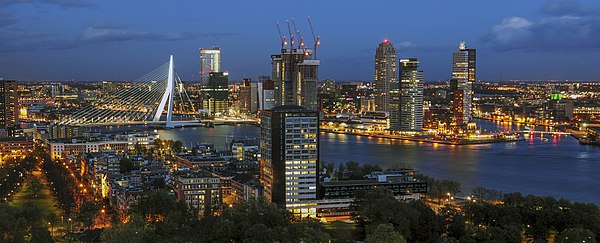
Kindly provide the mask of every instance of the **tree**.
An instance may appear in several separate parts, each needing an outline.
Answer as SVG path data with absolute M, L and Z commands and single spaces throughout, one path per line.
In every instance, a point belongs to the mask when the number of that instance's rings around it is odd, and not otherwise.
M 119 164 L 120 168 L 120 172 L 123 174 L 130 172 L 134 167 L 134 165 L 130 158 L 124 157 L 120 159 Z
M 10 241 L 12 237 L 13 231 L 15 228 L 15 223 L 16 219 L 15 212 L 14 208 L 5 203 L 0 203 L 0 241 L 2 242 L 6 242 Z
M 104 230 L 101 235 L 101 242 L 118 243 L 131 243 L 156 242 L 160 242 L 160 238 L 154 233 L 154 227 L 150 224 L 148 224 L 143 216 L 138 214 L 133 214 L 130 221 L 126 224 L 117 224 L 110 228 Z
M 482 187 L 476 187 L 472 192 L 474 197 L 479 200 L 481 200 L 485 202 L 494 202 L 502 200 L 503 196 L 504 195 L 500 192 L 493 189 L 490 189 Z
M 12 241 L 15 242 L 24 242 L 25 235 L 27 234 L 27 230 L 29 227 L 27 220 L 24 218 L 20 218 L 15 222 L 12 235 Z
M 39 193 L 41 192 L 43 188 L 43 185 L 38 178 L 34 178 L 33 179 L 29 181 L 28 188 L 28 190 L 32 193 L 34 198 L 37 198 Z
M 30 202 L 27 202 L 19 208 L 18 212 L 18 216 L 23 218 L 31 225 L 37 224 L 42 218 L 42 214 L 40 210 L 40 209 Z
M 31 229 L 31 242 L 49 243 L 53 243 L 54 241 L 50 233 L 46 228 L 38 226 L 33 226 Z
M 357 223 L 359 228 L 363 230 L 363 237 L 368 234 L 373 232 L 379 224 L 392 224 L 399 233 L 406 237 L 407 241 L 412 242 L 429 242 L 436 241 L 442 231 L 442 226 L 443 220 L 433 212 L 430 207 L 419 201 L 412 202 L 398 201 L 389 189 L 381 187 L 377 187 L 370 190 L 356 192 L 354 203 L 351 204 L 351 210 L 357 213 L 352 217 Z
M 351 205 L 351 209 L 354 213 L 352 217 L 365 232 L 368 226 L 381 224 L 390 223 L 394 220 L 395 213 L 399 212 L 398 206 L 398 202 L 394 197 L 391 191 L 385 188 L 378 188 L 380 187 L 369 190 L 356 192 L 355 199 Z
M 176 152 L 178 153 L 182 151 L 183 147 L 183 143 L 179 140 L 175 141 L 170 141 L 172 142 L 171 145 L 171 149 Z
M 559 234 L 555 242 L 558 243 L 579 242 L 594 243 L 596 242 L 596 241 L 594 233 L 591 231 L 586 229 L 574 228 L 568 228 L 570 229 L 566 229 Z
M 379 224 L 373 232 L 373 233 L 367 235 L 364 242 L 367 243 L 389 242 L 390 243 L 406 243 L 406 241 L 404 237 L 399 232 L 395 231 L 393 226 L 390 224 Z
M 85 227 L 90 228 L 93 224 L 94 220 L 99 213 L 100 207 L 99 205 L 92 201 L 88 201 L 83 203 L 80 207 L 79 211 L 77 214 L 76 219 L 84 225 Z
M 163 191 L 158 191 L 140 199 L 138 203 L 130 209 L 130 213 L 134 213 L 142 216 L 148 222 L 152 224 L 154 228 L 154 233 L 167 239 L 178 242 L 182 242 L 191 241 L 193 238 L 193 228 L 197 225 L 198 221 L 197 218 L 198 214 L 190 209 L 189 207 L 182 202 L 178 202 L 175 196 L 170 195 Z
M 275 242 L 278 237 L 276 237 L 276 233 L 272 229 L 261 223 L 257 224 L 254 224 L 244 232 L 243 241 L 244 242 L 254 242 L 258 243 L 263 242 Z
M 455 208 L 447 205 L 443 207 L 440 211 L 441 216 L 444 217 L 446 225 L 447 236 L 455 239 L 459 239 L 466 235 L 465 229 L 466 223 L 463 215 Z
M 329 234 L 326 233 L 324 228 L 322 224 L 317 221 L 307 220 L 303 220 L 298 222 L 293 223 L 285 228 L 284 233 L 285 231 L 284 242 L 329 242 L 330 238 Z
M 46 217 L 46 219 L 50 226 L 50 233 L 52 234 L 54 230 L 54 225 L 55 227 L 57 220 L 58 222 L 58 217 L 54 212 L 50 212 Z

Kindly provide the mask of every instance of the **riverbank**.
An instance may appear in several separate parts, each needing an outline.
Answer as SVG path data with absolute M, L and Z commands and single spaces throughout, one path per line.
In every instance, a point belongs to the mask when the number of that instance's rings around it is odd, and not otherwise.
M 358 136 L 363 136 L 388 139 L 409 141 L 430 143 L 452 145 L 468 145 L 485 144 L 496 143 L 511 142 L 524 141 L 525 139 L 520 137 L 512 138 L 496 138 L 492 139 L 472 140 L 467 140 L 463 139 L 457 140 L 445 140 L 426 138 L 422 138 L 416 137 L 377 133 L 371 134 L 366 135 L 361 133 L 353 132 L 342 131 L 324 128 L 319 129 L 321 132 L 330 133 L 351 135 Z
M 485 117 L 472 117 L 475 119 L 485 120 L 488 121 L 506 123 L 513 124 L 521 126 L 536 126 L 549 127 L 553 127 L 555 126 L 547 124 L 539 123 L 522 122 L 516 121 L 508 121 L 501 119 L 496 119 Z

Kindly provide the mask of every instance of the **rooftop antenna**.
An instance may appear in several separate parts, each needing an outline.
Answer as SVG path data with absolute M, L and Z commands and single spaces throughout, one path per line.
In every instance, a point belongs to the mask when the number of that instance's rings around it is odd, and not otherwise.
M 466 49 L 466 45 L 465 41 L 460 41 L 459 46 L 459 50 L 464 50 Z
M 314 52 L 313 56 L 315 60 L 317 57 L 317 46 L 320 45 L 320 36 L 315 35 L 315 34 L 311 21 L 310 17 L 308 16 L 307 18 L 308 20 L 312 35 L 313 36 L 314 46 L 313 52 Z

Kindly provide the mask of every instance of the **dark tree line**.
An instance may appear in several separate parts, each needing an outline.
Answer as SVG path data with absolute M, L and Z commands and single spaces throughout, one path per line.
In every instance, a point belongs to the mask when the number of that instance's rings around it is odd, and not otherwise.
M 409 242 L 435 242 L 443 232 L 443 218 L 435 213 L 431 208 L 420 201 L 409 201 L 405 202 L 397 200 L 391 191 L 385 188 L 380 187 L 372 190 L 364 191 L 360 191 L 356 193 L 356 198 L 350 208 L 355 212 L 353 218 L 357 224 L 357 237 L 360 239 L 371 238 L 379 234 L 381 225 L 387 225 L 392 227 L 393 231 L 386 234 L 394 233 L 399 234 Z M 386 231 L 390 231 L 389 226 Z
M 361 164 L 354 161 L 350 161 L 346 163 L 340 163 L 336 169 L 334 163 L 327 163 L 321 162 L 321 169 L 325 169 L 328 175 L 333 178 L 337 180 L 357 180 L 364 179 L 364 176 L 369 174 L 373 172 L 382 171 L 384 170 L 378 165 L 374 164 L 375 165 L 369 164 Z
M 552 197 L 540 197 L 529 195 L 524 197 L 519 193 L 513 193 L 504 195 L 503 202 L 499 204 L 479 203 L 469 203 L 463 207 L 463 211 L 465 219 L 477 227 L 475 233 L 484 230 L 494 230 L 507 235 L 523 234 L 527 239 L 531 239 L 535 241 L 543 241 L 552 236 L 556 236 L 559 240 L 564 238 L 565 235 L 572 235 L 587 236 L 595 239 L 600 237 L 600 208 L 594 204 L 580 203 L 573 203 L 564 199 L 557 200 Z M 590 239 L 585 242 L 595 242 Z
M 60 207 L 65 213 L 65 215 L 70 215 L 72 207 L 75 206 L 75 197 L 73 192 L 76 188 L 76 183 L 66 168 L 54 162 L 49 158 L 43 160 L 42 167 L 43 171 L 44 171 L 52 189 L 60 205 Z
M 462 188 L 460 182 L 454 180 L 436 179 L 428 176 L 422 175 L 417 175 L 416 178 L 421 181 L 427 182 L 427 191 L 426 197 L 433 199 L 437 199 L 438 204 L 442 204 L 445 199 L 449 199 L 458 193 L 462 191 Z
M 30 154 L 23 159 L 17 160 L 13 159 L 3 162 L 2 168 L 0 168 L 0 198 L 9 200 L 10 197 L 16 193 L 18 188 L 25 180 L 27 176 L 35 167 L 38 163 L 35 157 Z
M 600 208 L 593 204 L 573 203 L 563 199 L 557 200 L 551 197 L 523 196 L 519 193 L 506 194 L 500 202 L 496 204 L 481 202 L 469 202 L 461 207 L 445 205 L 437 215 L 431 208 L 420 201 L 397 201 L 389 190 L 382 188 L 377 188 L 373 190 L 359 192 L 351 208 L 357 213 L 353 217 L 357 224 L 357 239 L 380 239 L 386 235 L 400 234 L 409 242 L 545 242 L 552 238 L 559 242 L 595 242 L 596 238 L 600 237 Z M 387 232 L 382 237 L 381 232 Z
M 158 192 L 144 199 L 131 209 L 129 221 L 127 223 L 115 225 L 102 233 L 102 240 L 108 242 L 256 242 L 327 242 L 330 238 L 318 221 L 298 221 L 286 210 L 264 200 L 249 201 L 224 210 L 219 216 L 208 216 L 198 219 L 197 212 L 191 210 L 185 205 L 176 201 L 175 197 L 163 192 Z
M 43 243 L 48 242 L 54 242 L 54 241 L 50 233 L 44 224 L 45 220 L 41 211 L 37 207 L 30 203 L 27 203 L 19 207 L 11 206 L 5 203 L 0 203 L 0 242 L 39 242 Z

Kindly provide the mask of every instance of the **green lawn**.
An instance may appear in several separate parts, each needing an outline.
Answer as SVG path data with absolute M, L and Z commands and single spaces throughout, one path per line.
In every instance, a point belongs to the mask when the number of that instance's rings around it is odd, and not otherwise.
M 329 222 L 323 223 L 325 230 L 332 238 L 336 242 L 353 242 L 356 240 L 355 231 L 356 224 L 348 222 L 340 221 Z
M 61 217 L 62 213 L 61 210 L 56 207 L 50 189 L 47 184 L 48 183 L 45 179 L 41 171 L 37 171 L 32 172 L 32 176 L 22 185 L 19 192 L 14 196 L 14 200 L 9 204 L 17 207 L 30 203 L 37 207 L 40 210 L 42 219 L 45 225 L 48 221 L 48 216 L 53 212 L 56 216 L 56 220 L 53 226 L 48 225 L 48 228 L 55 236 L 65 229 L 61 226 Z M 29 189 L 29 182 L 34 178 L 39 179 L 43 186 L 43 188 L 35 199 L 33 196 L 33 192 Z M 60 237 L 55 237 L 56 242 L 63 242 L 64 238 Z
M 54 213 L 58 216 L 60 216 L 60 210 L 54 206 L 55 203 L 52 198 L 51 192 L 46 183 L 41 172 L 39 171 L 32 172 L 32 177 L 38 178 L 44 186 L 42 190 L 36 198 L 33 197 L 33 193 L 29 189 L 29 183 L 31 179 L 27 180 L 19 192 L 15 195 L 14 199 L 10 204 L 14 206 L 21 206 L 27 203 L 31 203 L 40 209 L 45 219 L 45 217 L 51 213 Z

